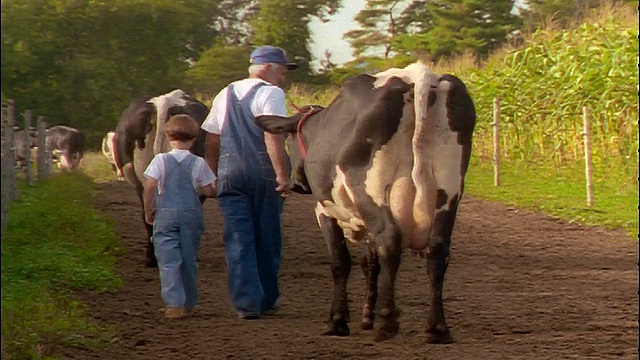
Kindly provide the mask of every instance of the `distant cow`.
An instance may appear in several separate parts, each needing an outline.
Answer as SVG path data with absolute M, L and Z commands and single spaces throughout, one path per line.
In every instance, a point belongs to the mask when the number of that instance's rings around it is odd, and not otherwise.
M 59 162 L 58 165 L 62 170 L 74 170 L 78 168 L 83 156 L 85 144 L 85 134 L 80 130 L 69 126 L 61 125 L 56 125 L 47 129 L 46 136 L 46 142 L 48 150 L 51 151 L 52 156 Z
M 349 305 L 346 285 L 351 270 L 351 260 L 346 243 L 364 240 L 366 244 L 361 266 L 367 280 L 367 291 L 361 325 L 364 330 L 373 329 L 376 302 L 379 307 L 375 341 L 386 340 L 396 335 L 399 329 L 398 316 L 394 290 L 403 250 L 426 251 L 426 260 L 431 292 L 426 328 L 429 343 L 446 343 L 452 341 L 445 319 L 442 296 L 444 275 L 448 265 L 452 231 L 469 161 L 476 116 L 473 102 L 462 82 L 452 75 L 435 75 L 423 63 L 415 63 L 403 69 L 391 69 L 373 76 L 360 75 L 350 79 L 327 108 L 321 109 L 311 107 L 304 113 L 288 118 L 262 116 L 257 119 L 260 126 L 272 133 L 292 133 L 289 146 L 293 170 L 294 190 L 303 193 L 312 193 L 317 200 L 316 217 L 328 244 L 335 291 L 329 317 L 330 328 L 324 335 L 349 336 Z
M 103 137 L 102 144 L 102 151 L 104 155 L 109 162 L 112 171 L 118 181 L 124 181 L 125 179 L 121 169 L 117 165 L 114 154 L 115 154 L 116 145 L 115 140 L 115 131 L 110 131 Z
M 145 265 L 149 267 L 157 266 L 153 245 L 149 240 L 152 234 L 152 226 L 144 222 L 143 199 L 143 190 L 146 180 L 143 174 L 150 162 L 156 154 L 170 150 L 167 138 L 164 133 L 165 124 L 171 116 L 179 114 L 188 114 L 201 125 L 209 111 L 207 106 L 191 97 L 181 90 L 177 90 L 152 98 L 143 98 L 135 100 L 124 110 L 115 131 L 115 141 L 116 145 L 115 158 L 117 168 L 121 170 L 128 182 L 134 186 L 140 202 L 141 218 L 147 230 L 147 245 L 145 259 Z M 198 156 L 204 156 L 204 140 L 206 132 L 202 129 L 191 151 Z
M 22 167 L 26 166 L 25 161 L 28 155 L 26 151 L 30 151 L 32 156 L 34 152 L 33 149 L 37 149 L 37 133 L 33 130 L 18 130 L 14 132 L 14 146 L 16 165 L 22 168 Z M 35 160 L 33 156 L 32 157 L 32 160 Z

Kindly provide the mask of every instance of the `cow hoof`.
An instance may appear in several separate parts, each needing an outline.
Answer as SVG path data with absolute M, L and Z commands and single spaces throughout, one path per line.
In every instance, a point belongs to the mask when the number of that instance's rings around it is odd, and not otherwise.
M 374 324 L 373 319 L 363 319 L 361 325 L 361 329 L 364 330 L 371 330 L 374 328 Z
M 453 339 L 448 329 L 445 327 L 443 331 L 435 327 L 426 330 L 427 338 L 427 343 L 432 344 L 448 344 L 453 342 Z
M 334 322 L 333 322 L 329 330 L 323 333 L 323 335 L 328 336 L 334 336 L 345 337 L 350 335 L 350 330 L 346 321 L 342 320 L 338 320 Z
M 386 319 L 377 331 L 374 340 L 375 342 L 379 342 L 387 340 L 393 338 L 399 331 L 399 322 L 394 319 Z

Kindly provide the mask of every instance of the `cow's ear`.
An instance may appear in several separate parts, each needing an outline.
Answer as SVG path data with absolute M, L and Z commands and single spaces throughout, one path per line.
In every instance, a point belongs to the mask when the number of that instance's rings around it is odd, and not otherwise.
M 264 115 L 256 117 L 256 123 L 262 128 L 266 131 L 271 133 L 278 134 L 288 133 L 295 132 L 297 123 L 300 118 L 299 114 L 291 117 L 283 117 L 272 115 Z

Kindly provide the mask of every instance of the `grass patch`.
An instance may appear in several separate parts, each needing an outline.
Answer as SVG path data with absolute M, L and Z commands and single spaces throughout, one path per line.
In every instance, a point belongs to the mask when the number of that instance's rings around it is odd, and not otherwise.
M 80 170 L 91 178 L 94 182 L 99 183 L 110 182 L 116 180 L 116 175 L 112 172 L 110 164 L 102 152 L 85 152 L 80 166 Z
M 104 344 L 104 329 L 99 329 L 86 318 L 84 305 L 73 300 L 70 296 L 73 291 L 112 291 L 121 286 L 121 280 L 115 275 L 113 268 L 116 258 L 123 250 L 113 228 L 112 220 L 101 214 L 91 207 L 91 199 L 98 194 L 90 178 L 78 172 L 70 174 L 57 174 L 47 181 L 38 183 L 33 188 L 19 182 L 20 197 L 9 205 L 8 223 L 2 238 L 2 358 L 17 359 L 46 358 L 54 355 L 58 346 L 83 346 L 94 347 Z
M 588 207 L 586 197 L 586 183 L 583 163 L 574 163 L 560 166 L 548 164 L 533 164 L 522 162 L 501 164 L 501 183 L 499 187 L 494 186 L 493 165 L 474 159 L 470 166 L 465 185 L 465 193 L 488 200 L 500 202 L 516 207 L 538 211 L 573 222 L 601 226 L 612 229 L 622 229 L 636 240 L 638 235 L 638 192 L 637 169 L 626 169 L 618 164 L 601 164 L 595 167 L 593 176 L 594 186 L 594 206 Z

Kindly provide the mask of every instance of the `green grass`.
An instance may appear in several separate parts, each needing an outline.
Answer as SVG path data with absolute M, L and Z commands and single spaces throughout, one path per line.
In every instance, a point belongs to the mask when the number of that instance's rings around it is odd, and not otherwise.
M 82 173 L 57 174 L 47 181 L 28 187 L 23 182 L 19 184 L 20 197 L 10 203 L 7 227 L 2 238 L 2 349 L 3 359 L 25 359 L 46 358 L 55 353 L 56 346 L 100 346 L 104 344 L 105 329 L 99 329 L 86 318 L 84 305 L 73 300 L 70 296 L 74 291 L 112 291 L 121 286 L 121 280 L 114 274 L 113 267 L 117 255 L 122 253 L 122 247 L 113 229 L 112 221 L 92 208 L 90 202 L 97 192 L 90 178 Z
M 516 163 L 501 164 L 501 186 L 494 186 L 494 172 L 492 164 L 475 159 L 470 166 L 465 185 L 465 192 L 477 197 L 506 204 L 520 208 L 534 210 L 573 222 L 625 230 L 631 237 L 638 239 L 638 196 L 637 169 L 621 170 L 621 165 L 606 164 L 596 165 L 593 172 L 594 204 L 591 208 L 587 203 L 587 197 L 584 164 L 576 163 L 561 166 L 540 164 Z
M 91 178 L 94 182 L 99 183 L 108 182 L 116 180 L 116 176 L 112 172 L 109 162 L 101 152 L 86 152 L 84 155 L 80 166 L 80 170 Z

